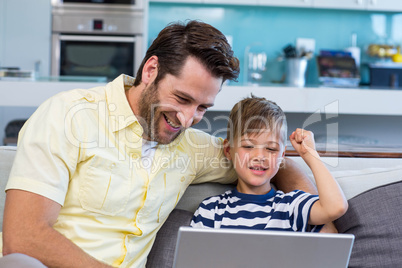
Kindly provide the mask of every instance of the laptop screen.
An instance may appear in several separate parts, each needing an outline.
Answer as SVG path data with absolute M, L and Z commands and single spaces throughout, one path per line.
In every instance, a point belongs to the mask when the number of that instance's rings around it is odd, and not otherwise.
M 217 267 L 248 267 L 259 268 L 274 267 L 287 268 L 287 267 L 332 268 L 347 267 L 349 260 L 354 240 L 354 236 L 349 234 L 337 234 L 309 233 L 278 231 L 234 229 L 200 229 L 188 227 L 180 227 L 176 248 L 174 263 L 175 268 L 186 268 L 190 267 L 194 268 Z

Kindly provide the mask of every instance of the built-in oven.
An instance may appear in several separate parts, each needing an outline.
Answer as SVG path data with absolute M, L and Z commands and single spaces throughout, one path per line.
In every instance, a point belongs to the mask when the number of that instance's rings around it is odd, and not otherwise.
M 75 0 L 54 0 L 52 11 L 52 42 L 51 71 L 52 76 L 67 76 L 106 77 L 107 80 L 111 80 L 123 73 L 134 76 L 141 62 L 143 56 L 144 14 L 141 1 L 135 0 L 120 0 L 116 1 L 106 0 L 81 1 Z
M 103 7 L 101 6 L 108 7 L 106 6 L 112 7 L 112 6 L 116 7 L 120 7 L 134 9 L 143 9 L 143 5 L 145 0 L 51 0 L 53 6 L 71 6 L 84 7 L 86 6 L 92 8 L 95 6 Z

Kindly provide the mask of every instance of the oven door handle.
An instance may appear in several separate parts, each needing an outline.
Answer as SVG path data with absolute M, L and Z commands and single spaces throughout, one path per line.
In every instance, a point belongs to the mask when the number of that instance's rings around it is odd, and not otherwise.
M 58 40 L 65 41 L 85 41 L 104 42 L 124 42 L 131 43 L 136 41 L 136 37 L 132 37 L 106 36 L 92 36 L 84 35 L 86 36 L 78 35 L 60 35 Z

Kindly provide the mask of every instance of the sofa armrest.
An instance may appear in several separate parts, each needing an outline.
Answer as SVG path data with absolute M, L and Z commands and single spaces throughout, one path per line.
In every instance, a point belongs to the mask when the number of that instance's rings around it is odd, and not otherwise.
M 402 181 L 397 182 L 371 189 L 348 200 L 349 208 L 345 215 L 334 222 L 336 227 L 340 233 L 346 233 L 355 235 L 355 240 L 349 264 L 349 267 L 400 267 L 402 260 L 401 249 L 402 251 L 402 214 L 399 212 L 402 205 Z
M 2 230 L 3 216 L 4 207 L 5 199 L 5 189 L 11 169 L 15 157 L 16 151 L 16 146 L 0 146 L 0 230 Z

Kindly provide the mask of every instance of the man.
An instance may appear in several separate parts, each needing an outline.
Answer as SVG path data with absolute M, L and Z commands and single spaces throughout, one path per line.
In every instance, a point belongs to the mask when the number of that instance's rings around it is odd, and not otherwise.
M 237 79 L 239 72 L 239 63 L 223 34 L 208 24 L 190 20 L 187 24 L 173 24 L 163 29 L 148 50 L 135 79 L 122 75 L 104 87 L 66 92 L 51 98 L 41 105 L 20 132 L 18 150 L 8 185 L 3 228 L 3 255 L 19 252 L 33 257 L 49 267 L 144 267 L 157 232 L 190 183 L 213 181 L 228 183 L 234 181 L 234 174 L 224 163 L 221 140 L 189 127 L 199 122 L 208 108 L 212 106 L 224 81 Z M 277 177 L 277 186 L 286 191 L 295 188 L 314 191 L 307 179 L 301 181 L 297 167 L 290 165 L 284 172 L 287 179 Z M 223 164 L 218 167 L 211 165 L 217 160 Z

